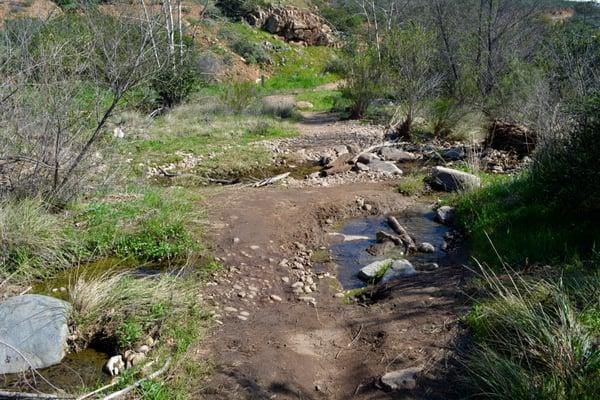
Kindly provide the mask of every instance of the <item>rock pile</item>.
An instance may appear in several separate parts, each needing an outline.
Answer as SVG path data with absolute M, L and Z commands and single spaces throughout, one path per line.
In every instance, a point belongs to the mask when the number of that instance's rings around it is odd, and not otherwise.
M 332 34 L 332 30 L 325 20 L 321 17 L 313 13 L 290 6 L 286 7 L 269 7 L 264 9 L 259 7 L 253 12 L 245 17 L 251 26 L 252 25 L 263 29 L 271 33 L 279 36 L 290 42 L 303 44 L 311 46 L 317 45 L 324 46 L 331 46 L 335 42 Z

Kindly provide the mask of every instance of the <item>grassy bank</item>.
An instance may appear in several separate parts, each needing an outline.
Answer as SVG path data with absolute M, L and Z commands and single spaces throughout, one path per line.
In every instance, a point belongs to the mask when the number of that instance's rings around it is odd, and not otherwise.
M 596 247 L 600 240 L 598 196 L 598 174 L 593 162 L 600 154 L 598 143 L 600 101 L 593 96 L 574 108 L 573 115 L 576 121 L 572 129 L 536 150 L 534 166 L 522 174 L 490 182 L 480 190 L 461 194 L 454 199 L 459 222 L 468 234 L 473 256 L 480 261 L 480 277 L 475 280 L 476 299 L 474 309 L 464 318 L 474 335 L 474 349 L 465 361 L 467 371 L 466 380 L 475 397 L 502 399 L 597 399 L 600 395 L 600 350 L 597 344 L 600 339 L 600 307 L 598 301 L 600 292 L 599 257 Z

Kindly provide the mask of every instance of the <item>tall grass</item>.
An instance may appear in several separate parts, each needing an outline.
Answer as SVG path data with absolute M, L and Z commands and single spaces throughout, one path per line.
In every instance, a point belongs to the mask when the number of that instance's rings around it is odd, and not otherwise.
M 484 280 L 487 286 L 486 299 L 478 304 L 466 317 L 466 321 L 475 334 L 476 350 L 468 356 L 466 363 L 468 373 L 467 381 L 476 397 L 500 399 L 596 399 L 600 394 L 600 352 L 596 344 L 599 336 L 582 319 L 585 310 L 598 301 L 597 297 L 589 297 L 585 304 L 578 304 L 571 293 L 581 293 L 586 288 L 571 281 L 569 287 L 560 279 L 523 279 L 509 270 L 509 275 L 500 276 L 482 268 Z M 599 318 L 600 314 L 595 313 L 593 318 Z
M 61 219 L 58 215 L 50 213 L 45 204 L 40 199 L 26 199 L 19 201 L 12 201 L 8 200 L 0 203 L 0 281 L 4 277 L 12 276 L 18 278 L 34 279 L 44 276 L 54 269 L 65 267 L 73 261 L 73 251 L 74 243 L 66 234 Z
M 168 319 L 181 317 L 187 310 L 197 302 L 196 293 L 197 287 L 189 282 L 170 274 L 162 274 L 158 277 L 136 277 L 127 273 L 112 273 L 108 272 L 100 275 L 90 274 L 73 277 L 68 289 L 68 298 L 73 308 L 72 320 L 77 328 L 78 342 L 82 347 L 97 337 L 117 337 L 119 347 L 127 347 L 133 345 L 145 335 L 157 336 Z

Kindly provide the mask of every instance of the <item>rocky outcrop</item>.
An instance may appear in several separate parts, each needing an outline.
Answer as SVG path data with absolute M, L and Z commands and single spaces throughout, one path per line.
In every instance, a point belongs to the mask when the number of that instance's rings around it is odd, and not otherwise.
M 35 369 L 44 368 L 61 362 L 67 351 L 68 328 L 67 324 L 70 305 L 63 301 L 51 297 L 39 295 L 23 295 L 10 298 L 0 304 L 0 374 L 16 373 L 28 370 L 30 367 Z
M 287 6 L 289 7 L 270 7 L 265 9 L 259 8 L 250 14 L 246 16 L 246 20 L 252 25 L 263 29 L 271 33 L 282 37 L 289 42 L 302 43 L 308 45 L 315 45 L 330 46 L 334 44 L 334 40 L 331 29 L 324 19 L 317 15 L 307 11 L 301 10 L 295 7 Z

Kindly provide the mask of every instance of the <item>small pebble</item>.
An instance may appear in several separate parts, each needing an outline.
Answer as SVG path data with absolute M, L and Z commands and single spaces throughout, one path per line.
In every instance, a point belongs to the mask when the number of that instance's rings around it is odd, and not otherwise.
M 271 296 L 270 294 L 270 299 L 277 302 L 281 302 L 282 300 L 282 298 L 276 295 L 272 294 Z

